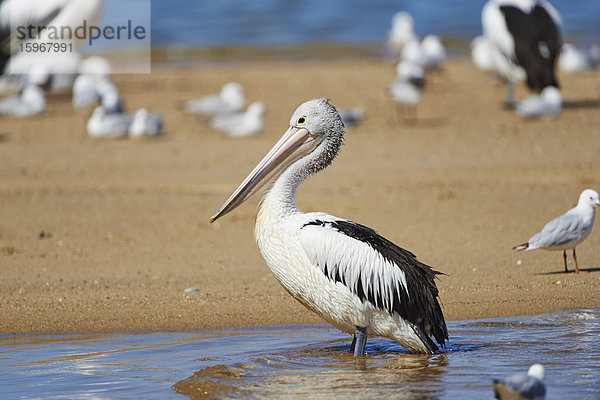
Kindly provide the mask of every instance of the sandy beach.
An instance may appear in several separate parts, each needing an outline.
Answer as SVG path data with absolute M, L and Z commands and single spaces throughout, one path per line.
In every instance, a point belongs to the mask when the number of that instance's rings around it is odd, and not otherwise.
M 164 116 L 166 135 L 155 140 L 101 140 L 89 138 L 84 127 L 91 111 L 74 112 L 70 96 L 51 96 L 45 114 L 25 119 L 0 118 L 0 333 L 135 331 L 324 323 L 281 289 L 264 262 L 253 239 L 253 226 L 259 195 L 210 226 L 208 220 L 288 126 L 290 115 L 302 101 L 325 96 L 340 108 L 364 107 L 365 118 L 360 125 L 347 131 L 345 144 L 335 164 L 300 187 L 296 205 L 303 211 L 323 211 L 367 225 L 445 274 L 437 280 L 446 320 L 459 320 L 535 314 L 567 307 L 600 307 L 600 234 L 597 227 L 576 252 L 583 274 L 563 273 L 562 252 L 513 252 L 511 247 L 526 241 L 550 220 L 576 204 L 580 192 L 586 188 L 600 189 L 600 72 L 559 76 L 565 106 L 560 117 L 526 121 L 501 107 L 505 90 L 463 58 L 448 61 L 443 71 L 430 74 L 415 122 L 398 117 L 395 103 L 385 93 L 396 72 L 393 62 L 375 59 L 247 61 L 199 64 L 193 68 L 154 64 L 151 74 L 113 76 L 130 113 L 143 106 Z M 256 136 L 232 140 L 211 129 L 205 119 L 182 112 L 184 101 L 218 91 L 228 80 L 243 84 L 248 102 L 263 101 L 267 108 L 265 130 Z M 523 84 L 516 89 L 517 101 L 529 95 Z

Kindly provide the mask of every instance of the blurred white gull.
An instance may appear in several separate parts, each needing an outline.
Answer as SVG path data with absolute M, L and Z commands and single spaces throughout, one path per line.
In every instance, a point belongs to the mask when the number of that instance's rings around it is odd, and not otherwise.
M 243 87 L 239 84 L 234 82 L 229 82 L 223 86 L 220 93 L 211 95 L 198 99 L 190 100 L 185 103 L 184 107 L 187 112 L 193 113 L 208 117 L 223 114 L 238 112 L 242 110 L 245 104 L 245 100 Z
M 594 45 L 587 49 L 579 49 L 570 43 L 564 43 L 561 49 L 561 54 L 559 60 L 560 69 L 566 72 L 576 72 L 589 71 L 594 69 L 597 67 L 600 60 L 600 45 Z
M 485 36 L 480 35 L 474 38 L 470 44 L 471 50 L 471 57 L 473 62 L 480 70 L 485 71 L 494 71 L 494 63 L 492 57 L 492 50 L 488 41 Z
M 406 61 L 402 61 L 396 65 L 397 77 L 389 87 L 389 92 L 393 99 L 398 102 L 408 106 L 415 106 L 419 101 L 421 96 L 421 92 L 424 86 L 424 70 L 419 66 Z
M 434 35 L 427 35 L 421 42 L 416 38 L 406 43 L 401 52 L 401 60 L 406 61 L 426 69 L 435 69 L 439 68 L 446 57 L 446 51 L 438 36 Z
M 546 388 L 543 381 L 545 374 L 543 365 L 539 364 L 533 364 L 529 369 L 527 374 L 519 374 L 508 377 L 505 381 L 495 379 L 493 383 L 494 391 L 494 398 L 501 400 L 524 400 L 528 399 L 535 400 L 544 400 L 546 395 Z
M 424 37 L 421 43 L 422 50 L 424 55 L 424 64 L 421 66 L 426 69 L 435 69 L 440 68 L 441 65 L 446 58 L 446 50 L 442 43 L 440 39 L 437 35 L 430 34 Z
M 406 12 L 402 11 L 395 14 L 392 19 L 392 27 L 388 35 L 388 45 L 395 50 L 399 50 L 407 43 L 412 40 L 417 38 L 413 30 L 414 28 L 414 22 L 412 16 Z
M 548 116 L 555 116 L 560 114 L 562 106 L 562 97 L 559 89 L 553 86 L 548 86 L 542 90 L 540 94 L 538 95 L 531 96 L 525 99 L 517 106 L 516 110 L 517 114 L 523 117 L 530 118 Z
M 345 127 L 348 128 L 355 126 L 356 124 L 364 118 L 364 112 L 363 108 L 359 107 L 355 107 L 351 109 L 338 109 L 339 114 Z
M 213 128 L 222 132 L 231 137 L 239 137 L 251 135 L 260 132 L 263 128 L 263 117 L 265 110 L 265 105 L 261 102 L 253 102 L 245 112 L 218 115 L 211 119 L 210 124 Z
M 105 58 L 100 56 L 94 55 L 95 56 L 90 56 L 81 61 L 78 70 L 79 74 L 81 74 L 90 76 L 97 82 L 110 79 L 110 76 L 112 72 L 112 67 L 110 61 Z
M 117 111 L 122 112 L 122 106 L 119 93 L 116 87 L 110 80 L 112 69 L 110 62 L 106 58 L 99 56 L 89 56 L 80 63 L 78 71 L 79 73 L 73 84 L 73 104 L 75 109 L 85 109 L 94 105 L 105 96 L 109 98 L 103 101 L 106 109 L 113 112 Z
M 124 109 L 120 94 L 117 88 L 113 83 L 108 80 L 102 80 L 96 84 L 96 89 L 99 96 L 101 100 L 101 104 L 107 113 L 122 113 Z
M 39 114 L 43 112 L 46 104 L 43 90 L 39 86 L 31 84 L 32 85 L 25 86 L 20 93 L 7 98 L 0 101 L 0 115 L 5 115 L 15 117 L 26 117 Z
M 568 272 L 566 250 L 573 249 L 573 256 L 575 264 L 575 272 L 579 274 L 579 269 L 575 249 L 578 244 L 582 242 L 588 237 L 592 230 L 595 217 L 595 207 L 600 206 L 600 199 L 598 193 L 591 189 L 586 189 L 579 196 L 578 204 L 564 214 L 548 222 L 541 231 L 529 239 L 528 242 L 514 247 L 513 250 L 532 250 L 536 249 L 555 250 L 563 250 L 563 255 L 565 272 Z
M 73 87 L 72 102 L 74 108 L 79 110 L 88 108 L 96 104 L 99 100 L 100 96 L 96 88 L 96 83 L 91 75 L 81 74 L 74 80 Z
M 87 130 L 89 135 L 96 138 L 115 138 L 126 137 L 128 134 L 130 126 L 133 120 L 131 116 L 118 112 L 109 112 L 101 105 L 95 108 L 87 123 Z
M 129 137 L 136 138 L 143 136 L 158 136 L 162 134 L 162 118 L 155 114 L 150 113 L 146 108 L 140 108 L 134 115 L 133 120 L 128 130 Z

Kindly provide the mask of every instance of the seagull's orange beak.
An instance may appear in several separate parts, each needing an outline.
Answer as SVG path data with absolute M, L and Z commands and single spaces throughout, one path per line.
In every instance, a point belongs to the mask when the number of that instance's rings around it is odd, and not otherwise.
M 250 197 L 263 186 L 295 160 L 313 150 L 320 143 L 322 136 L 312 134 L 305 128 L 290 126 L 281 138 L 258 164 L 223 205 L 210 219 L 211 224 L 220 217 L 232 211 Z

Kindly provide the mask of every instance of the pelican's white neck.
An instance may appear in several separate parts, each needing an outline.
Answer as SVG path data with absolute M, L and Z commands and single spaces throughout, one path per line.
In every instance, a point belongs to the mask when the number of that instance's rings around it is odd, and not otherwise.
M 266 209 L 271 213 L 275 213 L 280 217 L 285 215 L 299 212 L 295 204 L 295 197 L 297 189 L 302 182 L 314 173 L 310 167 L 311 161 L 315 155 L 315 150 L 312 153 L 300 158 L 288 166 L 275 180 L 264 196 L 259 207 L 259 214 Z

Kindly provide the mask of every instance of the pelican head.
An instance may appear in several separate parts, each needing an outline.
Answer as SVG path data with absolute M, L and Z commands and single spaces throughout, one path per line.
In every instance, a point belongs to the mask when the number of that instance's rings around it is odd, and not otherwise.
M 337 154 L 341 145 L 344 131 L 344 126 L 336 107 L 329 103 L 328 99 L 322 98 L 306 102 L 299 106 L 293 114 L 290 120 L 290 126 L 279 140 L 251 172 L 215 215 L 210 218 L 211 223 L 220 217 L 230 212 L 240 205 L 262 187 L 286 168 L 301 158 L 310 154 L 299 173 L 298 184 L 304 179 L 329 165 Z

